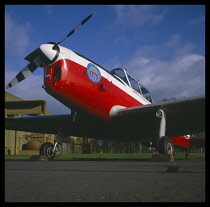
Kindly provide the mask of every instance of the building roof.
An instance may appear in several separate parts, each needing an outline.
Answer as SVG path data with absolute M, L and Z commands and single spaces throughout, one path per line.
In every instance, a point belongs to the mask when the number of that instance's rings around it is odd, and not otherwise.
M 24 100 L 6 91 L 5 92 L 5 102 L 10 101 L 21 101 Z
M 46 101 L 44 100 L 24 100 L 12 94 L 5 91 L 5 106 L 6 114 L 8 115 L 10 115 L 15 114 L 13 115 L 19 114 L 21 115 L 24 114 L 30 115 L 39 114 L 49 115 L 53 113 L 46 111 Z

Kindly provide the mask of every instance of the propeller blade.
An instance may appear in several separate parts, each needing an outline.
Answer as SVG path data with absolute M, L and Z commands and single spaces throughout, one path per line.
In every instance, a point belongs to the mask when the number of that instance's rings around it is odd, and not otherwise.
M 71 35 L 76 32 L 79 28 L 87 22 L 96 12 L 95 12 L 91 14 L 87 17 L 78 25 L 69 33 L 68 34 L 67 36 L 62 39 L 62 40 L 57 43 L 55 43 L 57 44 L 53 46 L 53 48 L 54 50 L 55 46 L 59 44 L 69 37 Z
M 12 87 L 25 79 L 35 71 L 42 63 L 42 61 L 40 57 L 38 55 L 36 58 L 20 71 L 12 81 L 7 85 L 6 89 L 8 89 Z

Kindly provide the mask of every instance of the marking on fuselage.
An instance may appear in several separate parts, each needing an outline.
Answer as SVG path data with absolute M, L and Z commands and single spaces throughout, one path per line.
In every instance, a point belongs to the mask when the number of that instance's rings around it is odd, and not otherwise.
M 96 83 L 100 82 L 101 78 L 101 74 L 99 69 L 93 64 L 91 63 L 90 62 L 87 66 L 87 73 L 89 78 L 92 82 Z

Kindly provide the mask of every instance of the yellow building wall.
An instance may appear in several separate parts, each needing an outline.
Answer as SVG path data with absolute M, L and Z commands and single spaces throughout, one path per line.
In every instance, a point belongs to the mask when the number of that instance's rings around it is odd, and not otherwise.
M 25 151 L 27 150 L 22 150 L 24 144 L 27 144 L 28 141 L 34 140 L 44 142 L 42 143 L 49 142 L 54 143 L 55 135 L 49 134 L 39 134 L 28 132 L 17 131 L 9 130 L 5 130 L 5 155 L 14 155 L 23 154 L 25 153 L 21 151 Z M 32 149 L 31 151 L 33 151 Z
M 34 133 L 10 130 L 5 130 L 5 155 L 15 155 L 27 153 L 35 154 L 34 150 L 22 150 L 24 144 L 25 144 L 29 141 L 33 140 L 45 142 L 50 142 L 54 143 L 55 135 L 43 134 Z M 46 111 L 46 101 L 38 100 L 25 101 L 22 99 L 7 92 L 5 92 L 5 117 L 10 116 L 14 116 L 18 115 L 19 116 L 27 114 L 43 114 L 41 115 L 48 114 L 52 114 Z M 25 151 L 30 151 L 28 152 Z

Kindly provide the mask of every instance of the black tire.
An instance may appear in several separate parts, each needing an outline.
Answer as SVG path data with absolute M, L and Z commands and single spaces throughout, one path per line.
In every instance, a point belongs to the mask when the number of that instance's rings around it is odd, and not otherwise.
M 170 154 L 174 155 L 175 153 L 174 145 L 171 139 L 167 137 L 162 137 L 159 142 L 158 150 L 159 154 Z
M 53 143 L 47 142 L 43 144 L 42 145 L 39 152 L 40 152 L 40 155 L 42 155 L 46 156 L 49 161 L 53 160 L 55 156 L 55 153 L 52 153 L 52 152 L 54 145 L 52 144 Z

